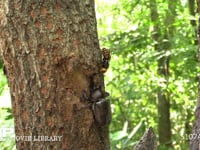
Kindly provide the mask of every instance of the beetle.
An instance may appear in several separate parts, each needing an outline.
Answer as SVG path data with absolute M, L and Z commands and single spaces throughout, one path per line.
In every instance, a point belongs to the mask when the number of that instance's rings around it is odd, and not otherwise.
M 98 101 L 94 103 L 93 102 L 92 109 L 95 121 L 98 125 L 103 126 L 108 125 L 111 121 L 111 117 L 112 119 L 111 114 L 110 101 L 106 99 L 102 98 L 100 99 L 98 100 L 100 101 Z
M 112 116 L 111 113 L 110 101 L 105 97 L 109 96 L 109 93 L 105 92 L 101 92 L 103 91 L 99 88 L 98 88 L 94 90 L 93 89 L 89 97 L 86 94 L 84 90 L 83 97 L 88 100 L 90 104 L 88 105 L 91 107 L 93 114 L 94 119 L 96 124 L 100 126 L 104 126 L 109 124 L 111 121 Z
M 105 92 L 104 94 L 100 89 L 100 88 L 96 89 L 92 92 L 90 99 L 93 103 L 92 104 L 92 109 L 95 122 L 99 125 L 102 126 L 108 125 L 111 121 L 111 112 L 110 101 L 105 97 L 109 96 L 109 93 Z
M 92 110 L 95 122 L 99 125 L 102 126 L 108 125 L 111 121 L 112 116 L 111 115 L 110 101 L 107 99 L 105 98 L 110 95 L 106 92 L 104 94 L 99 87 L 98 89 L 96 89 L 92 92 L 91 97 L 92 98 L 90 98 L 93 103 L 92 104 Z

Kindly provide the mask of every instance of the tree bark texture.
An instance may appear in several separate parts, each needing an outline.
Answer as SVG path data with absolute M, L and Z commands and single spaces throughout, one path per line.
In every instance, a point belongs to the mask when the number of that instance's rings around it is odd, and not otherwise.
M 12 107 L 15 124 L 15 130 L 16 136 L 62 136 L 61 141 L 50 142 L 46 141 L 36 141 L 32 140 L 28 141 L 20 140 L 16 141 L 17 150 L 41 150 L 45 149 L 64 150 L 109 150 L 108 130 L 108 126 L 101 127 L 95 124 L 92 111 L 88 101 L 83 97 L 83 93 L 90 96 L 92 89 L 99 88 L 104 92 L 104 85 L 103 74 L 99 72 L 101 64 L 101 53 L 99 46 L 97 33 L 95 13 L 93 0 L 66 0 L 68 1 L 61 0 L 49 1 L 37 0 L 16 1 L 10 0 L 0 0 L 0 48 L 5 68 L 12 99 Z
M 200 138 L 199 140 L 200 134 L 200 76 L 199 79 L 198 91 L 197 104 L 195 112 L 195 121 L 194 121 L 192 133 L 190 134 L 192 138 L 188 139 L 190 140 L 190 150 L 199 150 L 200 148 Z M 198 28 L 198 60 L 200 63 L 200 18 L 199 16 Z M 197 0 L 197 10 L 199 15 L 200 15 L 200 0 Z

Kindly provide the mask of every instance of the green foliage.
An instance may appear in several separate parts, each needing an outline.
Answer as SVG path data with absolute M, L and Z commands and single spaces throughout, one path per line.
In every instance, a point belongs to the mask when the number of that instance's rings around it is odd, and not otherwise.
M 5 108 L 0 107 L 0 136 L 2 136 L 2 128 L 14 128 L 14 122 L 11 110 L 11 108 Z M 7 150 L 16 150 L 15 145 L 14 135 L 12 135 L 4 138 L 0 137 L 0 147 L 1 147 L 0 149 Z M 4 91 L 7 84 L 7 81 L 5 75 L 3 73 L 3 69 L 2 62 L 0 62 L 0 96 L 2 96 L 3 92 Z M 5 102 L 5 101 L 9 101 L 6 99 L 4 99 L 0 97 L 0 102 L 1 104 Z
M 98 26 L 98 30 L 101 46 L 104 47 L 110 48 L 112 55 L 110 66 L 110 68 L 105 75 L 106 83 L 106 90 L 110 93 L 110 97 L 112 105 L 113 119 L 110 129 L 111 133 L 111 145 L 113 150 L 121 143 L 120 148 L 125 150 L 132 149 L 132 146 L 126 147 L 122 147 L 124 138 L 128 136 L 131 132 L 131 131 L 138 123 L 143 122 L 143 124 L 138 132 L 130 139 L 133 143 L 139 140 L 147 127 L 152 126 L 157 134 L 157 126 L 158 128 L 157 120 L 158 116 L 157 111 L 157 89 L 160 88 L 164 89 L 170 99 L 170 114 L 173 145 L 174 149 L 181 149 L 188 146 L 188 142 L 183 137 L 191 131 L 192 124 L 194 119 L 193 114 L 196 102 L 197 94 L 197 75 L 198 71 L 197 54 L 197 47 L 195 43 L 194 27 L 190 23 L 190 19 L 197 19 L 193 16 L 190 16 L 187 2 L 179 1 L 177 7 L 175 19 L 175 23 L 173 25 L 173 36 L 169 37 L 169 41 L 165 37 L 168 26 L 166 26 L 165 18 L 168 13 L 167 2 L 157 0 L 157 4 L 161 33 L 160 42 L 169 42 L 171 47 L 159 52 L 154 50 L 154 42 L 151 37 L 153 32 L 153 22 L 151 22 L 150 17 L 149 1 L 140 0 L 142 1 L 116 0 L 111 2 L 103 0 L 96 0 L 96 7 Z M 157 75 L 157 60 L 164 56 L 170 56 L 170 75 L 168 79 Z M 121 130 L 126 122 L 128 122 L 127 132 L 122 132 L 125 130 Z M 113 135 L 117 135 L 122 138 L 115 139 L 114 140 Z M 168 149 L 161 145 L 160 144 L 159 149 Z
M 141 122 L 134 128 L 133 129 L 129 134 L 128 131 L 128 123 L 127 120 L 124 124 L 124 126 L 122 130 L 116 131 L 110 134 L 110 138 L 112 142 L 111 144 L 112 144 L 111 146 L 112 148 L 117 150 L 120 149 L 118 150 L 125 149 L 127 147 L 133 146 L 133 145 L 137 143 L 132 141 L 131 140 L 133 136 L 134 136 L 141 126 L 142 124 L 142 122 Z
M 14 128 L 14 122 L 13 118 L 11 114 L 11 108 L 0 108 L 0 130 L 2 131 L 2 128 Z M 9 135 L 1 139 L 0 140 L 0 145 L 1 149 L 8 150 L 16 150 L 15 145 L 14 134 L 12 135 L 7 134 Z M 2 133 L 1 131 L 1 136 L 2 134 Z M 14 132 L 14 129 L 13 130 Z
M 0 68 L 1 69 L 0 72 L 0 96 L 3 91 L 6 84 L 7 86 L 7 82 L 6 78 L 3 73 L 2 69 Z

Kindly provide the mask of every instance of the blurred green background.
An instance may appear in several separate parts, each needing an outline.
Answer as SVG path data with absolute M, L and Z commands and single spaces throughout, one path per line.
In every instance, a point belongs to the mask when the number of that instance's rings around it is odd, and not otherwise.
M 98 25 L 98 34 L 101 47 L 105 47 L 110 49 L 112 55 L 109 69 L 105 74 L 106 91 L 110 93 L 110 98 L 112 105 L 113 118 L 110 127 L 111 150 L 132 150 L 134 146 L 149 126 L 153 127 L 157 138 L 159 150 L 168 150 L 173 149 L 180 150 L 184 150 L 188 149 L 188 136 L 191 132 L 194 119 L 194 113 L 197 96 L 198 73 L 199 71 L 197 56 L 197 37 L 196 32 L 197 26 L 196 5 L 193 0 L 137 0 L 96 0 L 96 14 Z M 1 68 L 0 75 L 0 127 L 13 127 L 13 119 L 11 115 L 10 100 L 6 79 Z M 170 115 L 170 125 L 171 137 L 168 139 L 170 144 L 163 144 L 159 139 L 162 135 L 157 131 L 162 127 L 159 123 L 159 118 L 162 111 L 159 107 L 158 88 L 165 95 L 170 104 L 168 108 Z M 10 150 L 14 149 L 14 140 L 0 141 L 0 147 L 6 150 Z M 158 72 L 160 66 L 159 62 L 162 58 L 166 58 L 168 62 L 166 62 L 168 73 L 164 74 Z M 0 66 L 2 69 L 2 62 Z

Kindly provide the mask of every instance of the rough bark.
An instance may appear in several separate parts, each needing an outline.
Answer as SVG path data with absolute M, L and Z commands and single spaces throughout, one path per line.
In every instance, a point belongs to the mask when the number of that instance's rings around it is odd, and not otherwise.
M 188 138 L 189 136 L 190 144 L 190 150 L 199 150 L 200 148 L 200 143 L 199 139 L 200 135 L 200 77 L 199 80 L 198 91 L 197 104 L 195 112 L 195 120 L 193 125 L 193 129 L 191 134 L 187 135 Z M 200 20 L 199 18 L 198 35 L 198 60 L 200 63 Z M 200 0 L 197 0 L 197 10 L 200 15 Z
M 153 131 L 153 128 L 150 127 L 144 134 L 138 143 L 135 145 L 134 150 L 157 150 L 157 146 L 156 137 Z
M 88 96 L 94 88 L 100 88 L 104 91 L 103 75 L 99 72 L 101 60 L 101 52 L 99 48 L 96 25 L 95 13 L 93 0 L 86 0 L 82 1 L 76 0 L 39 1 L 31 0 L 22 1 L 4 0 L 0 0 L 0 47 L 2 55 L 12 99 L 12 107 L 15 124 L 15 132 L 17 136 L 31 136 L 32 138 L 40 136 L 62 136 L 61 141 L 52 142 L 46 141 L 34 141 L 34 139 L 29 141 L 21 140 L 16 141 L 17 150 L 41 150 L 45 149 L 82 150 L 109 150 L 108 130 L 108 126 L 100 127 L 95 124 L 91 108 L 92 107 L 88 107 L 88 100 L 82 98 L 84 90 Z

